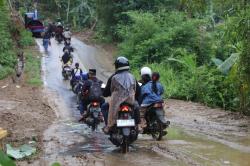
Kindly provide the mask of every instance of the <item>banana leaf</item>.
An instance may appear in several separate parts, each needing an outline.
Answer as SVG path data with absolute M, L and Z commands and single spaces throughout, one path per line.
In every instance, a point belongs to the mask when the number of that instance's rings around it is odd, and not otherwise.
M 7 155 L 15 159 L 20 159 L 30 156 L 36 152 L 36 148 L 33 147 L 29 145 L 25 144 L 18 148 L 14 148 L 10 145 L 8 144 L 6 145 L 7 151 Z
M 236 63 L 238 59 L 240 54 L 238 53 L 232 53 L 234 54 L 230 54 L 232 55 L 223 62 L 223 63 L 218 66 L 218 70 L 222 72 L 224 74 L 228 74 L 232 66 Z
M 221 59 L 217 58 L 212 58 L 212 61 L 217 67 L 221 65 L 223 62 Z

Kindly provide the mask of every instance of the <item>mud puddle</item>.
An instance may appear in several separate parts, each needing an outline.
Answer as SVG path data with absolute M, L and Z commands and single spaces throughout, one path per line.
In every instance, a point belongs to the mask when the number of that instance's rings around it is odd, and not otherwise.
M 52 48 L 50 47 L 48 53 L 44 53 L 43 66 L 45 90 L 51 101 L 51 105 L 54 105 L 54 109 L 56 110 L 57 118 L 53 124 L 44 134 L 44 154 L 38 165 L 48 165 L 56 161 L 58 161 L 64 165 L 99 165 L 114 166 L 118 165 L 123 166 L 131 165 L 129 166 L 152 165 L 156 166 L 177 165 L 247 165 L 250 163 L 250 153 L 243 150 L 234 148 L 214 140 L 209 140 L 209 138 L 199 134 L 197 131 L 189 133 L 179 127 L 173 126 L 168 130 L 169 134 L 161 142 L 153 141 L 151 136 L 139 136 L 139 139 L 133 144 L 129 153 L 125 155 L 119 153 L 119 149 L 110 143 L 109 139 L 100 130 L 102 126 L 100 126 L 98 131 L 92 132 L 90 128 L 84 124 L 78 123 L 79 113 L 77 109 L 76 97 L 70 89 L 69 81 L 63 81 L 61 74 L 61 68 L 60 57 L 62 53 L 63 44 L 59 45 L 52 39 Z M 88 46 L 78 40 L 73 38 L 72 45 L 75 49 L 74 53 L 74 62 L 80 62 L 80 66 L 85 70 L 89 68 L 96 68 L 99 78 L 106 82 L 107 76 L 111 73 L 111 69 L 105 70 L 105 65 L 100 65 L 100 58 L 98 61 L 96 58 L 104 57 L 103 52 L 99 52 L 94 47 Z M 249 139 L 242 140 L 243 145 L 249 145 Z M 41 40 L 36 40 L 42 51 Z

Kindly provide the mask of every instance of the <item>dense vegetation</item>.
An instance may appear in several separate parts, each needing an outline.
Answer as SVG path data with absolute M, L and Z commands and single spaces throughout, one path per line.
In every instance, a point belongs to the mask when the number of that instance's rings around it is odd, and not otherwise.
M 109 40 L 118 41 L 120 54 L 127 56 L 131 61 L 134 69 L 138 72 L 139 67 L 145 66 L 145 62 L 155 70 L 161 73 L 161 81 L 165 84 L 167 97 L 190 100 L 201 102 L 211 106 L 219 106 L 226 109 L 241 111 L 245 113 L 250 112 L 250 53 L 250 11 L 249 2 L 245 0 L 159 0 L 146 1 L 144 0 L 120 1 L 109 1 L 97 1 L 96 5 L 98 20 L 98 26 L 97 31 Z
M 9 7 L 6 1 L 0 1 L 0 43 L 1 43 L 0 48 L 0 80 L 8 76 L 14 72 L 15 66 L 17 62 L 16 55 L 23 51 L 26 59 L 26 66 L 25 68 L 26 72 L 27 82 L 33 85 L 41 85 L 40 72 L 40 58 L 37 58 L 36 53 L 32 53 L 29 49 L 25 49 L 28 47 L 34 45 L 34 40 L 32 37 L 32 33 L 26 30 L 22 24 L 17 18 L 10 18 L 10 12 Z
M 6 1 L 0 0 L 0 16 L 1 14 L 0 21 L 0 63 L 0 79 L 4 78 L 5 77 L 13 71 L 13 68 L 15 64 L 15 53 L 13 47 L 13 43 L 14 43 L 11 37 L 10 20 L 8 8 L 5 2 Z
M 84 27 L 95 28 L 97 38 L 107 42 L 114 42 L 118 43 L 119 52 L 129 58 L 134 70 L 138 75 L 139 68 L 145 65 L 145 62 L 155 70 L 161 73 L 161 80 L 164 84 L 166 89 L 166 97 L 196 101 L 204 103 L 210 106 L 219 106 L 226 109 L 250 113 L 250 33 L 250 9 L 248 0 L 149 0 L 74 0 L 45 0 L 38 5 L 46 9 L 51 16 L 55 18 L 60 17 L 75 28 L 82 28 Z

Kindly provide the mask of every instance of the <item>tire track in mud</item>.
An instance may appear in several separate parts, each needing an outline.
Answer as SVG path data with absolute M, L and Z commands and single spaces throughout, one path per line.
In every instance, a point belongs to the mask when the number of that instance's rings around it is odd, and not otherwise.
M 76 166 L 80 165 L 97 166 L 115 166 L 119 163 L 120 166 L 129 166 L 152 165 L 156 166 L 177 165 L 205 165 L 226 165 L 222 163 L 228 159 L 223 156 L 214 157 L 213 150 L 218 145 L 203 138 L 197 138 L 196 134 L 200 132 L 199 130 L 191 131 L 192 138 L 185 134 L 168 139 L 168 135 L 164 140 L 159 142 L 153 141 L 151 137 L 145 136 L 140 137 L 131 147 L 131 152 L 125 155 L 119 153 L 119 150 L 112 145 L 104 134 L 99 131 L 94 133 L 84 124 L 80 124 L 76 121 L 79 116 L 79 112 L 76 108 L 76 99 L 74 95 L 71 91 L 68 82 L 62 81 L 61 70 L 61 65 L 59 57 L 62 53 L 63 44 L 59 45 L 52 39 L 52 47 L 49 48 L 49 53 L 44 55 L 42 66 L 43 66 L 45 89 L 45 93 L 50 100 L 50 104 L 57 114 L 57 118 L 50 128 L 44 134 L 44 141 L 45 153 L 40 161 L 40 165 L 48 165 L 55 161 L 59 161 L 65 165 L 72 165 Z M 80 67 L 91 68 L 97 68 L 99 78 L 105 81 L 110 74 L 110 70 L 105 70 L 105 65 L 99 63 L 105 57 L 103 52 L 99 52 L 94 47 L 88 46 L 73 37 L 72 44 L 75 49 L 74 53 L 74 62 L 80 62 Z M 174 125 L 184 126 L 176 119 L 172 118 Z M 36 40 L 42 52 L 41 40 Z M 199 127 L 202 131 L 205 123 Z M 171 130 L 175 130 L 175 127 L 171 127 Z M 205 149 L 209 155 L 204 153 Z M 192 122 L 189 127 L 192 128 Z M 185 124 L 189 124 L 188 120 Z
M 50 128 L 45 132 L 44 137 L 45 153 L 43 157 L 43 161 L 44 165 L 48 165 L 54 161 L 58 161 L 66 164 L 69 163 L 76 165 L 86 164 L 87 165 L 115 165 L 118 163 L 113 161 L 120 161 L 120 158 L 123 158 L 105 136 L 100 132 L 93 135 L 86 125 L 77 124 L 76 118 L 79 114 L 78 111 L 71 108 L 75 107 L 74 98 L 72 92 L 69 91 L 69 85 L 61 80 L 62 78 L 60 74 L 61 66 L 59 61 L 59 57 L 62 52 L 62 45 L 59 46 L 53 39 L 52 42 L 52 47 L 49 48 L 48 54 L 44 54 L 42 66 L 43 70 L 43 78 L 45 85 L 45 93 L 50 100 L 50 103 L 56 112 L 57 118 Z M 85 45 L 81 46 L 81 42 L 73 38 L 72 46 L 75 47 L 74 60 L 80 62 L 81 67 L 86 65 L 88 68 L 92 67 L 97 68 L 98 64 L 94 57 L 97 52 L 91 47 Z M 142 161 L 137 162 L 136 159 L 138 149 L 139 149 L 138 156 L 149 156 L 153 153 L 158 154 L 159 152 L 149 149 L 145 150 L 137 146 L 135 152 L 131 152 L 134 154 L 127 154 L 128 158 L 126 160 L 122 160 L 122 164 L 127 165 L 135 165 L 129 160 L 131 159 L 138 165 L 145 165 L 146 163 Z M 110 73 L 109 71 L 104 71 L 103 66 L 98 69 L 100 78 L 106 81 L 107 77 Z M 166 165 L 167 160 L 157 160 L 153 162 L 158 165 Z M 36 41 L 40 47 L 41 52 L 42 50 L 41 39 Z M 85 52 L 84 56 L 81 55 L 84 48 L 91 49 Z M 90 58 L 90 63 L 85 59 L 83 58 Z M 77 45 L 74 45 L 75 41 Z M 168 156 L 167 158 L 173 158 Z

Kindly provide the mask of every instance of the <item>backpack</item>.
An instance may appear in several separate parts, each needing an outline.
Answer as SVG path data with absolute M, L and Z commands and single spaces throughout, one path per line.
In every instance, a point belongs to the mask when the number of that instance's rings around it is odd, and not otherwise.
M 89 100 L 93 101 L 94 100 L 98 100 L 100 99 L 102 95 L 101 82 L 97 80 L 95 81 L 91 81 L 91 85 L 89 89 Z

